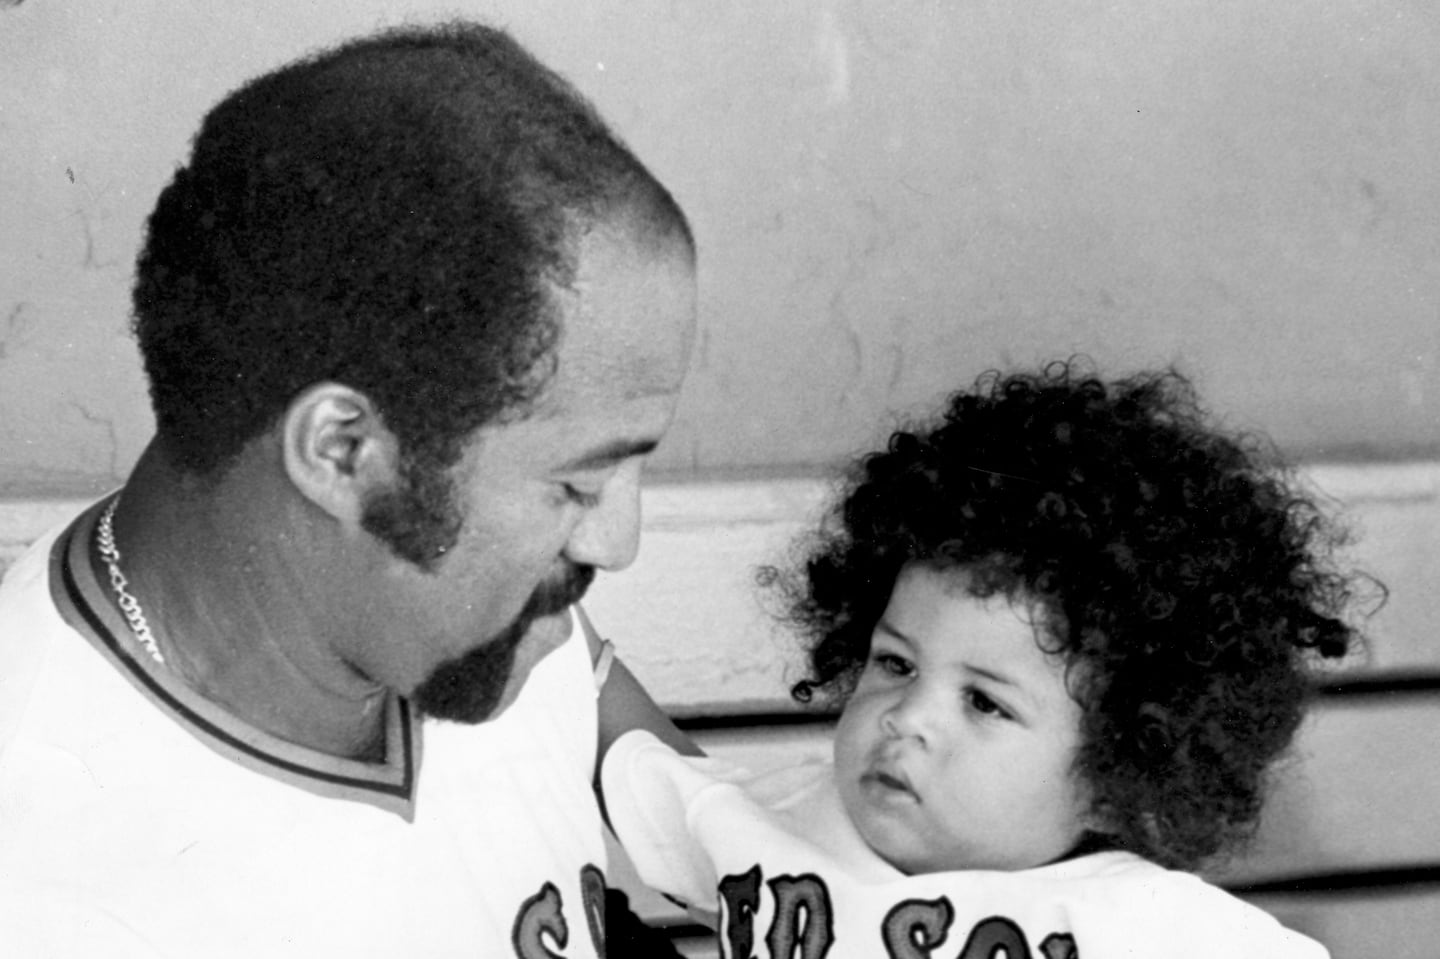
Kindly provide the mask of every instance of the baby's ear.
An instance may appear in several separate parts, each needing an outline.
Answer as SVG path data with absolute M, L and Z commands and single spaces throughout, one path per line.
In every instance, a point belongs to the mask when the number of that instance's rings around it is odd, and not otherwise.
M 1085 833 L 1081 840 L 1083 844 L 1100 843 L 1108 837 L 1116 836 L 1122 831 L 1118 828 L 1120 819 L 1114 815 L 1114 805 L 1104 800 L 1096 801 L 1092 800 L 1088 809 L 1082 819 L 1081 826 Z

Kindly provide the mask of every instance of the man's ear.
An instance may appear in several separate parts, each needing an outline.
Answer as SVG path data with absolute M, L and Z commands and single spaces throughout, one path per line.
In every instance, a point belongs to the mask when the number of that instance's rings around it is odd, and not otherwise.
M 367 497 L 372 490 L 392 488 L 399 475 L 399 443 L 381 420 L 375 406 L 367 395 L 346 385 L 324 381 L 306 388 L 291 401 L 283 417 L 281 434 L 283 467 L 295 488 L 316 506 L 347 524 L 358 525 Z

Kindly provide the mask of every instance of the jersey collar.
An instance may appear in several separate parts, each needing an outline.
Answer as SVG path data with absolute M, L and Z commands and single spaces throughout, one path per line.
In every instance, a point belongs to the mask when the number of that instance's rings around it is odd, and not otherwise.
M 84 512 L 58 538 L 50 556 L 51 595 L 63 617 L 145 697 L 196 738 L 229 759 L 255 771 L 319 795 L 369 803 L 413 821 L 415 792 L 420 760 L 420 727 L 407 700 L 393 695 L 386 707 L 386 759 L 382 762 L 365 762 L 331 755 L 291 743 L 248 724 L 187 686 L 166 668 L 137 653 L 128 624 L 110 599 L 110 586 L 96 576 L 90 560 L 96 521 L 108 501 L 107 497 Z

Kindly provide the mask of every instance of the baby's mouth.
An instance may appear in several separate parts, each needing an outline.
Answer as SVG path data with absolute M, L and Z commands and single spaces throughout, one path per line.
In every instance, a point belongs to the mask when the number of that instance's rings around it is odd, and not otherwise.
M 861 776 L 861 785 L 884 798 L 905 798 L 918 803 L 920 798 L 902 773 L 883 767 L 873 767 Z

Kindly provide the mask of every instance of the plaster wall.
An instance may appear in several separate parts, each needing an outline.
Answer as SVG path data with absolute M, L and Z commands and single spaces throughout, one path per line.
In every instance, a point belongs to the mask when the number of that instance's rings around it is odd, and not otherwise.
M 1297 456 L 1396 459 L 1434 452 L 1440 401 L 1440 193 L 1432 171 L 1440 140 L 1440 7 L 1408 0 L 1258 5 L 1244 0 L 1117 0 L 1107 4 L 824 0 L 634 0 L 628 2 L 361 0 L 256 0 L 243 4 L 172 4 L 149 0 L 27 0 L 0 5 L 0 494 L 90 492 L 122 479 L 152 430 L 143 380 L 127 330 L 128 288 L 145 217 L 208 106 L 247 77 L 315 47 L 371 27 L 458 12 L 504 24 L 587 93 L 687 208 L 699 239 L 703 329 L 678 422 L 654 465 L 671 476 L 806 470 L 868 445 L 894 412 L 918 409 L 992 365 L 1084 353 L 1109 372 L 1174 361 L 1194 376 L 1213 407 L 1240 426 L 1263 428 Z

